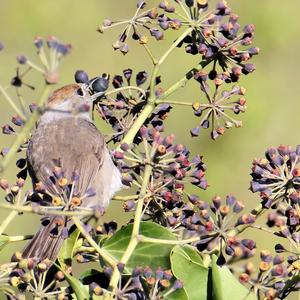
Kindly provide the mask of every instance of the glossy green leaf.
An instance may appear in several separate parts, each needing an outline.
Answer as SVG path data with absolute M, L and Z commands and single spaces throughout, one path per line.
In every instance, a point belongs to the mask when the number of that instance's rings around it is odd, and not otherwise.
M 228 268 L 226 265 L 221 267 L 216 264 L 217 258 L 216 256 L 212 256 L 212 290 L 213 300 L 230 300 L 235 299 L 248 300 L 256 300 L 256 296 L 252 293 L 244 286 L 238 281 Z M 234 294 L 234 298 L 233 297 Z
M 82 281 L 89 277 L 96 275 L 100 273 L 101 272 L 95 269 L 88 269 L 86 270 L 80 274 L 79 279 L 81 281 Z
M 64 269 L 59 266 L 60 265 L 55 264 L 63 273 L 65 277 L 65 279 L 69 284 L 72 288 L 76 296 L 76 299 L 79 300 L 85 300 L 90 299 L 90 294 L 88 286 L 83 285 L 80 280 L 66 272 L 65 271 Z
M 186 292 L 182 287 L 181 289 L 179 289 L 164 297 L 165 300 L 189 300 L 189 299 Z
M 9 236 L 4 235 L 0 235 L 0 252 L 9 242 Z
M 155 244 L 146 242 L 148 243 L 141 243 L 137 246 L 128 263 L 126 266 L 129 270 L 137 266 L 148 266 L 155 270 L 159 266 L 164 269 L 170 269 L 170 253 L 174 245 Z M 107 252 L 118 260 L 121 258 L 129 243 L 131 236 L 133 225 L 129 224 L 118 231 L 110 238 L 103 243 L 103 247 Z M 176 238 L 169 230 L 162 226 L 152 222 L 141 222 L 140 233 L 145 236 L 153 238 L 171 240 L 175 240 Z
M 207 300 L 207 292 L 208 270 L 207 268 L 203 266 L 202 259 L 198 253 L 197 250 L 192 247 L 187 245 L 181 246 L 178 245 L 174 247 L 171 253 L 171 261 L 172 271 L 175 276 L 183 282 L 183 287 L 187 295 L 189 300 Z
M 62 248 L 61 248 L 58 256 L 58 260 L 62 268 L 64 268 L 66 264 L 66 261 L 71 260 L 72 260 L 74 251 L 80 232 L 77 228 L 64 242 Z

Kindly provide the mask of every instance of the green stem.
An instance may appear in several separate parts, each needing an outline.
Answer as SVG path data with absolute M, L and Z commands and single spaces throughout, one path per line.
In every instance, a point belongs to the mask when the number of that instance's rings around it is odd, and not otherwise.
M 236 228 L 229 231 L 228 232 L 228 236 L 235 236 L 241 233 L 247 229 L 248 228 L 252 226 L 252 224 L 246 224 L 236 227 Z M 255 216 L 256 218 L 263 214 L 266 210 L 260 203 L 258 206 L 254 208 L 251 212 L 251 215 Z
M 74 223 L 78 229 L 85 238 L 89 243 L 96 251 L 109 265 L 115 269 L 116 269 L 116 262 L 114 258 L 105 250 L 99 247 L 98 245 L 93 239 L 90 235 L 84 228 L 79 218 L 77 217 L 73 217 L 72 219 Z
M 76 253 L 88 252 L 89 253 L 94 253 L 96 252 L 94 247 L 90 247 L 82 246 L 76 249 Z
M 3 159 L 0 164 L 0 175 L 5 170 L 17 152 L 19 148 L 24 142 L 30 132 L 34 126 L 40 114 L 38 109 L 32 113 L 32 114 L 30 118 L 26 123 L 22 130 L 18 135 L 6 156 Z M 50 85 L 46 85 L 41 98 L 38 104 L 39 107 L 43 106 L 43 105 L 46 101 L 48 97 L 50 89 Z
M 26 120 L 26 116 L 24 114 L 14 102 L 10 96 L 8 94 L 4 88 L 0 85 L 0 93 L 4 94 L 2 95 L 4 96 L 11 107 L 22 119 L 22 120 Z
M 112 200 L 117 201 L 123 201 L 134 200 L 138 199 L 138 195 L 130 195 L 128 196 L 114 196 L 112 199 Z
M 0 237 L 2 234 L 10 223 L 18 214 L 18 212 L 16 211 L 11 211 L 8 215 L 3 221 L 0 226 Z
M 166 59 L 171 53 L 178 45 L 192 30 L 192 28 L 188 28 L 171 46 L 159 60 L 155 65 L 152 74 L 150 82 L 150 95 L 147 103 L 143 110 L 127 133 L 123 139 L 120 144 L 124 143 L 131 144 L 141 127 L 154 110 L 156 106 L 155 102 L 156 98 L 155 91 L 156 78 L 158 74 L 160 67 Z M 173 87 L 174 91 L 182 86 L 180 84 Z
M 200 241 L 202 239 L 198 236 L 199 237 L 193 237 L 188 239 L 180 240 L 168 240 L 152 238 L 141 235 L 138 235 L 137 238 L 139 242 L 145 242 L 143 243 L 149 242 L 147 243 L 161 244 L 176 245 L 180 245 L 187 244 Z
M 190 102 L 176 101 L 170 101 L 166 99 L 164 100 L 158 99 L 154 102 L 158 105 L 159 104 L 164 104 L 164 103 L 176 105 L 191 106 L 194 104 Z
M 9 242 L 16 242 L 21 241 L 28 240 L 33 238 L 33 235 L 24 235 L 22 236 L 10 236 L 9 238 Z
M 136 240 L 139 232 L 141 219 L 142 218 L 142 214 L 144 202 L 144 199 L 146 195 L 147 188 L 152 172 L 152 165 L 148 164 L 147 164 L 145 168 L 144 176 L 143 179 L 143 183 L 141 189 L 139 198 L 137 204 L 134 221 L 133 226 L 132 237 L 133 235 Z
M 94 213 L 91 211 L 63 211 L 56 209 L 52 210 L 46 207 L 40 206 L 34 208 L 30 206 L 13 205 L 0 203 L 0 208 L 9 209 L 14 211 L 12 213 L 18 214 L 18 212 L 32 213 L 42 215 L 50 215 L 71 216 L 83 216 L 81 217 L 88 216 L 92 216 Z
M 138 87 L 134 86 L 126 86 L 124 87 L 118 88 L 110 91 L 106 93 L 105 92 L 105 96 L 109 96 L 109 95 L 118 93 L 123 91 L 130 90 L 134 90 L 138 91 L 144 95 L 145 97 L 145 90 L 142 89 Z
M 45 53 L 44 47 L 43 47 L 38 51 L 38 55 L 42 64 L 44 65 L 47 70 L 49 70 L 49 65 L 48 60 Z M 34 67 L 35 66 L 36 70 L 40 72 L 45 73 L 45 71 L 39 68 L 39 67 L 35 65 L 31 67 Z M 27 62 L 28 64 L 28 61 Z
M 167 58 L 172 52 L 184 39 L 188 34 L 192 32 L 193 28 L 191 27 L 190 27 L 182 33 L 171 46 L 163 55 L 155 66 L 152 75 L 150 85 L 150 98 L 154 99 L 155 97 L 155 92 L 156 78 L 158 74 L 160 67 L 164 62 Z
M 186 73 L 185 76 L 175 83 L 163 93 L 160 97 L 160 99 L 165 99 L 175 92 L 177 90 L 185 86 L 189 80 L 193 78 L 195 74 L 207 66 L 212 60 L 206 60 L 202 61 L 195 67 Z
M 24 115 L 26 115 L 26 107 L 25 102 L 23 97 L 19 92 L 17 89 L 18 104 L 19 104 Z
M 184 5 L 181 1 L 178 1 L 178 3 L 183 11 L 186 15 L 188 20 L 191 22 L 192 20 L 190 15 L 188 11 Z
M 158 63 L 158 61 L 154 56 L 152 52 L 149 47 L 145 44 L 143 44 L 144 47 L 151 60 L 154 66 L 155 65 Z
M 0 290 L 7 296 L 12 296 L 12 299 L 15 295 L 15 291 L 11 288 L 10 287 L 5 285 L 1 285 Z
M 0 236 L 12 221 L 18 214 L 18 212 L 16 211 L 11 211 L 8 215 L 3 221 L 0 226 Z M 21 199 L 21 193 L 19 193 L 16 200 L 16 205 L 20 205 Z
M 140 192 L 135 213 L 133 227 L 131 237 L 128 245 L 120 261 L 120 263 L 126 265 L 131 256 L 139 242 L 138 237 L 142 215 L 143 208 L 145 195 L 146 195 L 147 188 L 150 178 L 152 171 L 152 166 L 148 164 L 147 164 L 145 168 L 145 170 L 143 178 L 143 183 Z M 112 275 L 110 282 L 110 286 L 113 291 L 116 291 L 118 283 L 120 279 L 121 274 L 117 268 L 115 268 Z
M 293 287 L 299 282 L 300 282 L 300 271 L 297 271 L 285 284 L 285 285 L 281 291 L 281 297 L 287 297 L 286 293 L 289 292 L 289 293 L 292 292 Z M 281 298 L 279 299 L 283 299 L 285 298 Z
M 166 59 L 174 49 L 176 49 L 179 44 L 183 41 L 185 37 L 193 31 L 193 29 L 194 28 L 190 27 L 184 31 L 176 40 L 171 46 L 160 59 L 158 63 L 158 65 L 161 65 Z
M 140 129 L 146 120 L 154 110 L 155 109 L 155 105 L 156 104 L 148 102 L 150 103 L 147 103 L 143 110 L 134 123 L 129 130 L 126 135 L 121 142 L 120 145 L 124 143 L 129 144 L 131 144 L 135 137 L 137 133 Z
M 26 64 L 37 71 L 43 74 L 45 74 L 45 70 L 43 70 L 43 69 L 39 67 L 35 64 L 28 60 L 27 60 Z

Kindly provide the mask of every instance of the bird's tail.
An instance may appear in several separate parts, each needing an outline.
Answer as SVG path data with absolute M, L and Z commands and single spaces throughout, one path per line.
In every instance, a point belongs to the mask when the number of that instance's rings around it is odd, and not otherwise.
M 59 217 L 54 217 L 49 219 L 47 223 L 39 229 L 39 230 L 32 239 L 25 247 L 22 252 L 23 258 L 33 258 L 34 260 L 39 262 L 43 260 L 48 259 L 53 262 L 55 261 L 58 255 L 60 249 L 63 243 L 65 236 L 64 230 L 68 228 L 65 227 L 66 219 Z

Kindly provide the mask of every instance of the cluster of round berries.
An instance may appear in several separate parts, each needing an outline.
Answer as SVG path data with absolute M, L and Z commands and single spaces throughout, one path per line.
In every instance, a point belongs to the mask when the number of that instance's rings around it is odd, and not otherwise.
M 33 69 L 37 71 L 42 74 L 47 84 L 56 84 L 59 80 L 59 76 L 58 69 L 61 63 L 63 58 L 70 53 L 71 49 L 71 45 L 60 42 L 57 38 L 53 36 L 49 36 L 46 41 L 39 37 L 35 37 L 34 44 L 36 48 L 39 59 L 42 65 L 42 68 L 34 63 L 25 56 L 23 55 L 17 55 L 17 62 L 21 65 L 28 65 L 28 70 L 26 70 L 22 76 L 17 75 L 11 82 L 12 85 L 19 87 L 22 85 L 22 77 L 30 70 Z M 46 55 L 46 50 L 45 43 L 48 51 L 48 55 Z
M 293 288 L 296 291 L 300 289 L 300 284 L 294 283 L 289 279 L 298 273 L 300 267 L 298 258 L 294 256 L 289 256 L 286 260 L 283 255 L 279 254 L 272 256 L 269 250 L 262 250 L 260 253 L 260 262 L 257 270 L 252 262 L 248 262 L 242 267 L 242 271 L 239 276 L 240 282 L 248 286 L 254 292 L 256 296 L 263 295 L 267 300 L 282 299 L 286 298 L 289 292 L 289 288 Z

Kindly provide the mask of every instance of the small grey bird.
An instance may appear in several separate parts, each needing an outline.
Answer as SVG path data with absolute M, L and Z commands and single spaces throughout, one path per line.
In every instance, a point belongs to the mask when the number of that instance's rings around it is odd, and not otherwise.
M 92 103 L 92 97 L 88 92 L 88 87 L 84 84 L 72 84 L 57 90 L 49 97 L 45 111 L 39 121 L 36 129 L 30 139 L 27 152 L 28 169 L 33 181 L 34 190 L 37 183 L 41 184 L 53 196 L 60 197 L 64 191 L 59 185 L 49 180 L 53 174 L 54 168 L 59 168 L 63 173 L 69 184 L 77 174 L 77 181 L 74 187 L 73 195 L 82 200 L 81 207 L 88 207 L 99 206 L 106 207 L 116 191 L 122 188 L 121 175 L 111 158 L 103 136 L 92 122 L 89 109 Z M 70 227 L 70 218 L 55 216 L 51 216 L 26 246 L 22 253 L 25 258 L 31 257 L 38 261 L 48 258 L 52 261 L 56 259 L 65 237 L 65 229 Z M 92 197 L 83 197 L 91 188 L 94 192 Z

